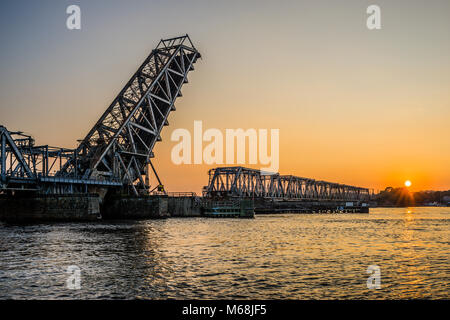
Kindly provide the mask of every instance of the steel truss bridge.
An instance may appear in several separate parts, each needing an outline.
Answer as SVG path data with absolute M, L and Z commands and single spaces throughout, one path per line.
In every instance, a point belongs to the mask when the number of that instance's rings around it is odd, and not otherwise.
M 209 170 L 209 181 L 208 186 L 204 187 L 203 196 L 211 198 L 240 198 L 296 200 L 317 201 L 366 201 L 370 200 L 371 193 L 369 189 L 317 180 L 289 175 L 271 174 L 262 174 L 260 170 L 251 169 L 242 167 L 222 167 Z
M 141 190 L 148 190 L 149 165 L 161 185 L 161 182 L 151 161 L 154 156 L 152 151 L 156 143 L 161 140 L 160 134 L 164 126 L 169 125 L 168 116 L 175 108 L 175 100 L 181 96 L 181 88 L 188 80 L 188 73 L 194 69 L 194 65 L 201 56 L 192 43 L 188 35 L 161 40 L 157 46 L 148 56 L 76 149 L 69 149 L 46 146 L 36 146 L 32 137 L 21 132 L 9 132 L 4 126 L 0 127 L 1 154 L 0 169 L 0 192 L 10 190 L 37 190 L 43 193 L 68 193 L 91 192 L 99 188 L 124 187 L 137 196 Z

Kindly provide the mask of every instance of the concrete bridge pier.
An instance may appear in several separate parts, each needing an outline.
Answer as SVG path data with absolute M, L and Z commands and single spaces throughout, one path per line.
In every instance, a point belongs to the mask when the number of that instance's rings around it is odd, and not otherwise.
M 43 222 L 65 222 L 88 221 L 96 221 L 101 219 L 100 206 L 100 197 L 97 195 L 31 195 L 27 196 L 23 195 L 14 196 L 2 195 L 0 198 L 0 220 L 12 223 Z

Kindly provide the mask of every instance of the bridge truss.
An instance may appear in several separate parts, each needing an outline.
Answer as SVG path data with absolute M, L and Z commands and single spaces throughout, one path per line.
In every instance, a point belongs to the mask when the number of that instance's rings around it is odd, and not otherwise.
M 91 178 L 102 180 L 114 178 L 121 182 L 130 186 L 135 194 L 138 194 L 135 184 L 146 185 L 142 177 L 147 174 L 150 160 L 154 156 L 152 151 L 156 142 L 161 140 L 160 134 L 163 127 L 168 125 L 168 117 L 171 111 L 175 110 L 174 104 L 177 97 L 181 96 L 181 87 L 188 82 L 187 76 L 200 55 L 193 45 L 188 35 L 180 37 L 161 40 L 157 47 L 149 55 L 80 144 L 76 151 L 77 156 L 67 162 L 58 175 L 65 177 L 80 174 L 84 179 Z
M 142 178 L 149 174 L 149 164 L 161 184 L 151 161 L 154 156 L 153 151 L 156 142 L 161 141 L 161 132 L 164 126 L 169 125 L 168 118 L 170 112 L 175 110 L 175 100 L 181 96 L 182 85 L 188 82 L 188 73 L 194 69 L 193 65 L 201 56 L 192 43 L 188 35 L 161 40 L 158 45 L 148 56 L 76 149 L 53 148 L 48 146 L 34 146 L 34 140 L 27 135 L 18 136 L 1 127 L 1 189 L 13 189 L 11 182 L 17 182 L 23 190 L 25 182 L 44 192 L 49 193 L 59 192 L 64 193 L 80 192 L 76 185 L 86 186 L 90 185 L 105 186 L 128 186 L 136 196 L 140 189 L 149 189 L 148 183 Z
M 58 171 L 65 163 L 76 155 L 76 150 L 64 148 L 54 147 L 46 145 L 36 146 L 35 141 L 31 136 L 20 132 L 10 132 L 4 127 L 0 125 L 0 193 L 11 191 L 38 191 L 42 193 L 70 194 L 71 193 L 87 193 L 90 186 L 111 187 L 122 187 L 121 183 L 110 180 L 81 179 L 80 177 L 70 178 L 61 178 L 55 176 Z
M 209 181 L 208 186 L 204 187 L 204 196 L 214 198 L 265 198 L 291 200 L 319 201 L 324 200 L 328 201 L 332 200 L 339 201 L 366 201 L 370 199 L 370 191 L 369 189 L 317 180 L 289 175 L 281 175 L 277 173 L 272 175 L 263 175 L 260 170 L 251 169 L 242 167 L 222 167 L 209 170 Z

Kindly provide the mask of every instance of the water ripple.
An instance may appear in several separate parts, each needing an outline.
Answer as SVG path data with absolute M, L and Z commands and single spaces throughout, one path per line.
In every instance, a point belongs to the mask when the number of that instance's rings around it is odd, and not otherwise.
M 317 215 L 273 215 L 259 216 L 253 220 L 209 219 L 192 218 L 143 221 L 29 225 L 25 226 L 0 225 L 0 299 L 167 299 L 371 299 L 449 298 L 450 280 L 449 253 L 450 208 L 413 208 L 411 214 L 405 209 L 373 209 L 369 215 L 350 214 L 346 215 L 327 214 Z M 381 290 L 368 290 L 366 286 L 367 276 L 366 270 L 369 265 L 378 265 L 381 269 Z M 70 264 L 81 268 L 81 290 L 66 289 L 67 268 Z

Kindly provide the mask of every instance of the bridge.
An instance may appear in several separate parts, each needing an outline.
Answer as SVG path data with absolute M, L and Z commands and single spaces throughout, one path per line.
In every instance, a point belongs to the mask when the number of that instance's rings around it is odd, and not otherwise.
M 60 205 L 67 204 L 69 209 L 82 206 L 89 217 L 100 210 L 100 205 L 107 194 L 112 195 L 105 205 L 110 205 L 111 209 L 101 209 L 120 214 L 125 210 L 143 212 L 161 202 L 160 198 L 153 199 L 138 197 L 151 194 L 156 189 L 173 204 L 178 205 L 182 199 L 198 204 L 196 196 L 167 194 L 152 162 L 154 145 L 160 140 L 163 127 L 169 125 L 168 118 L 170 113 L 175 110 L 175 101 L 181 95 L 181 90 L 200 55 L 188 35 L 161 40 L 139 67 L 78 146 L 72 149 L 36 144 L 32 136 L 19 131 L 11 131 L 0 125 L 0 195 L 0 199 L 9 206 L 9 210 L 21 212 L 27 208 L 16 209 L 23 204 L 19 197 L 10 198 L 16 194 L 34 197 L 43 207 L 62 212 L 68 211 Z M 269 211 L 284 210 L 340 211 L 343 206 L 355 208 L 367 205 L 371 195 L 369 189 L 289 175 L 263 174 L 258 170 L 240 167 L 224 167 L 209 170 L 209 184 L 203 189 L 203 203 L 210 208 L 216 199 L 247 202 L 251 198 L 258 208 Z M 148 178 L 152 173 L 156 178 L 159 184 L 151 190 Z M 133 195 L 136 201 L 124 199 L 121 195 Z M 50 199 L 63 199 L 52 203 Z M 98 200 L 91 198 L 98 194 Z M 31 212 L 32 218 L 37 213 Z
M 333 212 L 368 212 L 368 206 L 373 194 L 369 189 L 342 184 L 289 175 L 272 174 L 264 173 L 258 170 L 236 166 L 238 167 L 221 167 L 209 170 L 209 184 L 203 188 L 203 195 L 204 199 L 232 201 L 236 199 L 253 199 L 255 212 L 260 213 L 266 213 L 299 212 L 303 213 L 318 212 L 322 213 Z
M 209 170 L 209 182 L 203 192 L 205 197 L 216 198 L 265 198 L 290 200 L 339 201 L 366 201 L 370 200 L 370 190 L 366 188 L 362 188 L 353 186 L 300 177 L 289 175 L 271 174 L 263 173 L 259 170 L 240 167 L 221 167 Z
M 23 191 L 37 191 L 44 194 L 63 194 L 84 193 L 104 191 L 113 188 L 122 188 L 137 196 L 141 192 L 148 192 L 149 186 L 150 167 L 159 182 L 160 191 L 164 191 L 162 184 L 151 161 L 154 156 L 152 151 L 157 141 L 161 141 L 161 132 L 164 126 L 169 125 L 168 116 L 175 108 L 175 100 L 182 95 L 181 88 L 188 80 L 188 73 L 194 69 L 194 64 L 201 56 L 192 43 L 188 35 L 161 40 L 157 46 L 148 56 L 75 150 L 48 146 L 35 146 L 34 138 L 21 132 L 10 132 L 4 126 L 0 127 L 1 154 L 0 165 L 0 192 Z

